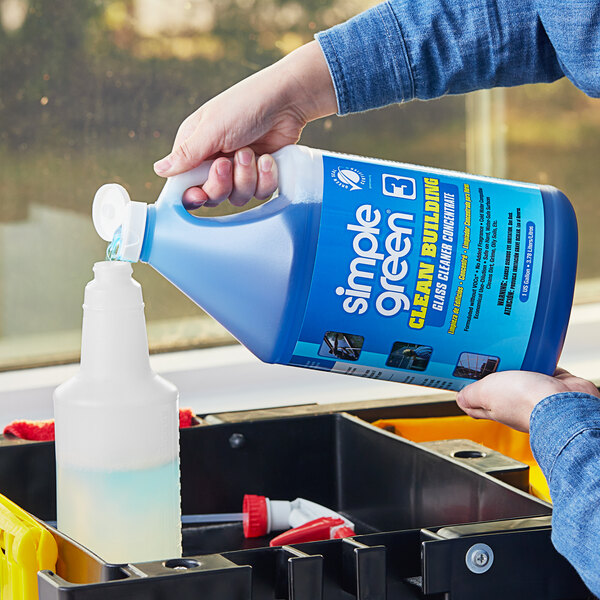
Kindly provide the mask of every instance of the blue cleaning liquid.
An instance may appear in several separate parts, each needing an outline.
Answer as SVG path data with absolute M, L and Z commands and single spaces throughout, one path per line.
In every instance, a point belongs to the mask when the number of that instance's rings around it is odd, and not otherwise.
M 111 261 L 119 261 L 132 262 L 127 259 L 123 257 L 121 253 L 122 239 L 122 228 L 120 225 L 115 232 L 113 238 L 109 244 L 106 251 L 106 260 Z
M 122 228 L 120 225 L 115 232 L 112 240 L 109 244 L 106 251 L 106 260 L 110 261 L 117 260 L 122 260 L 119 258 L 119 254 L 121 243 Z
M 276 153 L 280 186 L 278 196 L 258 208 L 225 217 L 195 217 L 182 206 L 182 193 L 207 173 L 206 167 L 169 179 L 156 204 L 148 206 L 140 260 L 149 264 L 209 313 L 262 360 L 365 377 L 456 390 L 494 371 L 516 369 L 553 373 L 561 350 L 571 308 L 577 257 L 577 229 L 573 209 L 564 195 L 554 188 L 474 176 L 458 173 L 289 146 Z
M 168 464 L 149 469 L 116 471 L 97 471 L 60 467 L 57 472 L 57 484 L 60 490 L 57 518 L 61 531 L 70 536 L 110 563 L 141 562 L 181 556 L 180 517 L 180 489 L 178 460 Z M 119 544 L 114 543 L 115 538 L 120 540 Z M 126 543 L 131 540 L 131 547 Z

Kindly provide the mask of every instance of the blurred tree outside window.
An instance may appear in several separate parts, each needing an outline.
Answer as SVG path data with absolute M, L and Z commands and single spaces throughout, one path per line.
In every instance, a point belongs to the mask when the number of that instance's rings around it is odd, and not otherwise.
M 98 186 L 113 181 L 124 185 L 134 199 L 153 203 L 164 183 L 152 171 L 152 163 L 169 151 L 179 123 L 192 111 L 219 92 L 313 38 L 314 33 L 342 21 L 375 3 L 368 0 L 11 0 L 0 0 L 0 370 L 78 360 L 83 289 L 92 276 L 92 263 L 103 259 L 106 245 L 96 234 L 91 223 L 91 202 Z M 581 230 L 579 275 L 589 297 L 593 297 L 600 253 L 595 252 L 594 231 L 599 219 L 594 181 L 595 167 L 600 147 L 600 111 L 597 104 L 564 80 L 555 84 L 512 89 L 490 97 L 449 96 L 439 100 L 405 104 L 342 118 L 332 117 L 308 125 L 300 143 L 331 150 L 460 170 L 470 169 L 522 180 L 550 183 L 564 190 L 576 207 Z M 155 351 L 231 343 L 230 335 L 146 264 L 135 265 L 134 276 L 143 286 L 150 346 Z M 237 210 L 226 204 L 200 213 L 215 215 Z

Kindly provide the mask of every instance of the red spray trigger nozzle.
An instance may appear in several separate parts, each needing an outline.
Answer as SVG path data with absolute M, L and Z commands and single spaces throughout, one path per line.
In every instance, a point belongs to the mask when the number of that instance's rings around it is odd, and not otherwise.
M 332 539 L 339 539 L 349 537 L 356 535 L 353 529 L 344 525 L 336 529 L 333 534 Z
M 243 500 L 243 526 L 244 536 L 247 538 L 260 537 L 264 535 L 268 532 L 268 523 L 267 500 L 265 496 L 252 495 L 246 494 Z
M 298 527 L 289 530 L 277 536 L 271 540 L 270 546 L 277 546 L 331 539 L 335 537 L 347 537 L 354 534 L 353 530 L 346 526 L 344 519 L 340 518 L 325 517 L 321 517 Z M 338 534 L 343 531 L 343 535 Z

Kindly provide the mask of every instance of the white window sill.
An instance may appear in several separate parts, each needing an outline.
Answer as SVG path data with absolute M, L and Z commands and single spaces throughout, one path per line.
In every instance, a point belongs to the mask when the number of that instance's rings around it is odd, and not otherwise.
M 228 346 L 219 348 L 160 354 L 151 357 L 153 368 L 176 385 L 180 392 L 180 406 L 191 408 L 197 413 L 221 412 L 299 404 L 345 402 L 448 393 L 427 388 L 337 375 L 315 371 L 262 363 L 241 346 Z M 52 392 L 55 387 L 75 373 L 79 365 L 67 365 L 0 373 L 0 428 L 15 419 L 52 419 Z M 600 303 L 575 305 L 560 365 L 579 376 L 596 381 L 600 378 L 600 311 Z

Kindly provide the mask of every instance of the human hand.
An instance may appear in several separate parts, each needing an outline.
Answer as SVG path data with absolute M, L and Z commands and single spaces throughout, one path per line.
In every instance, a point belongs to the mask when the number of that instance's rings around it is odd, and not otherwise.
M 587 393 L 599 397 L 600 393 L 594 384 L 586 380 L 574 376 L 565 370 L 558 368 L 553 376 L 523 371 L 508 371 L 493 373 L 476 382 L 469 385 L 458 393 L 457 400 L 459 407 L 471 417 L 495 420 L 520 431 L 528 432 L 530 416 L 536 404 L 545 398 L 557 393 L 570 391 Z
M 253 197 L 266 199 L 277 188 L 277 166 L 270 153 L 288 144 L 297 142 L 304 126 L 310 121 L 336 112 L 337 108 L 335 93 L 325 58 L 317 42 L 313 41 L 298 49 L 276 63 L 240 82 L 207 102 L 184 120 L 177 133 L 172 152 L 153 166 L 159 176 L 169 177 L 191 169 L 208 159 L 215 159 L 204 186 L 191 188 L 184 193 L 184 205 L 188 208 L 196 208 L 202 205 L 215 206 L 228 198 L 233 205 L 242 206 Z

